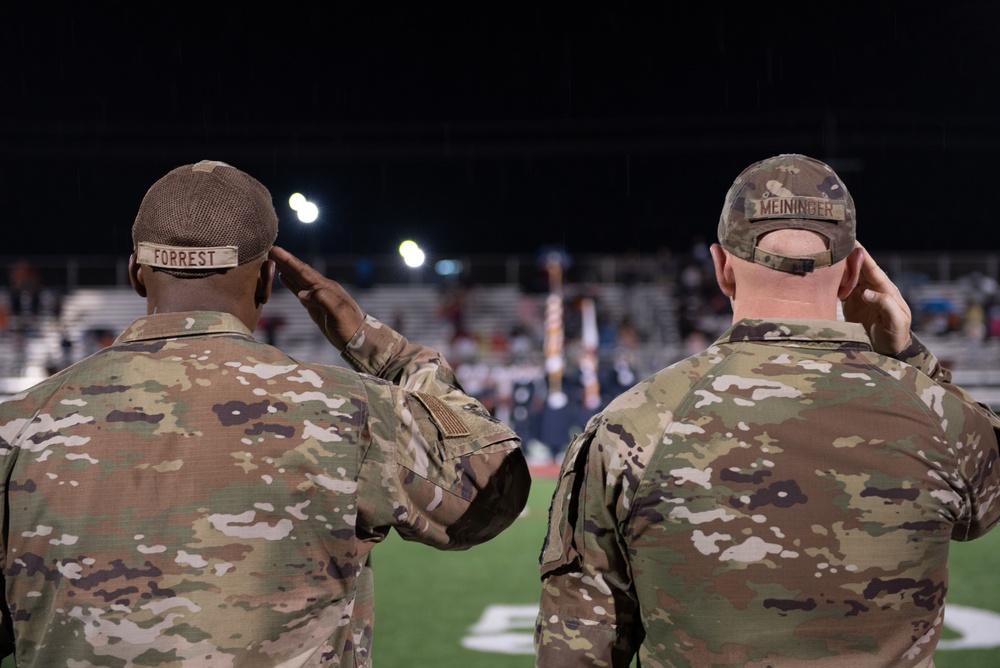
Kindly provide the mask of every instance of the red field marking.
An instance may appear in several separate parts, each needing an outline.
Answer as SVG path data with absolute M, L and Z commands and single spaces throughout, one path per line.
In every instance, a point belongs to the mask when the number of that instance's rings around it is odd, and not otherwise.
M 552 464 L 545 464 L 529 465 L 529 470 L 532 478 L 557 478 L 560 470 L 560 464 L 550 463 Z

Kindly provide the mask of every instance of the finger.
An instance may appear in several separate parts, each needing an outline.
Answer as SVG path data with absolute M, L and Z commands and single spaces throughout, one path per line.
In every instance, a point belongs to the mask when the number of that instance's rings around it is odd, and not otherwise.
M 308 288 L 297 285 L 294 281 L 290 280 L 288 276 L 280 272 L 278 276 L 280 283 L 297 297 L 304 306 L 308 307 L 313 305 L 314 301 L 311 297 L 315 291 Z
M 329 312 L 334 313 L 346 305 L 352 305 L 353 301 L 342 287 L 332 281 L 330 283 L 321 287 L 308 291 L 307 295 L 303 297 L 304 293 L 300 293 L 300 299 L 309 303 L 317 306 Z
M 275 246 L 271 250 L 269 256 L 278 266 L 280 274 L 284 274 L 287 282 L 285 287 L 289 287 L 288 283 L 297 286 L 299 290 L 320 284 L 325 277 L 309 265 L 281 247 Z
M 843 312 L 845 319 L 849 321 L 862 323 L 867 327 L 870 323 L 866 321 L 872 318 L 873 307 L 866 302 L 863 295 L 866 289 L 859 284 L 848 296 L 842 303 Z
M 865 288 L 859 283 L 843 301 L 844 308 L 863 308 L 865 304 L 863 296 Z
M 288 280 L 299 283 L 304 282 L 304 278 L 307 273 L 307 265 L 289 252 L 279 247 L 274 246 L 271 250 L 269 256 L 276 264 L 280 273 L 284 274 Z
M 297 265 L 302 263 L 290 253 L 279 247 L 275 246 L 271 250 L 269 254 L 269 258 L 274 261 L 278 270 L 278 274 L 279 282 L 290 291 L 297 294 L 305 285 L 301 277 L 301 268 Z
M 285 267 L 289 267 L 297 261 L 300 262 L 292 253 L 279 246 L 276 245 L 271 247 L 269 254 L 269 258 L 274 261 L 280 266 Z
M 908 320 L 899 303 L 893 296 L 870 289 L 865 289 L 863 295 L 864 301 L 875 307 L 886 329 L 895 329 L 908 328 Z
M 894 308 L 898 309 L 899 316 L 906 319 L 906 327 L 909 328 L 910 308 L 898 287 L 886 273 L 873 259 L 867 267 L 867 272 L 863 266 L 863 280 L 859 281 L 859 285 L 885 295 L 894 302 Z M 870 256 L 866 255 L 866 264 Z
M 877 263 L 869 252 L 865 248 L 865 256 L 861 270 L 861 275 L 863 282 L 879 292 L 885 292 L 892 293 L 897 291 L 895 286 L 882 268 Z M 859 246 L 863 249 L 863 245 L 857 244 Z
M 284 287 L 297 296 L 309 290 L 309 286 L 306 286 L 302 281 L 297 279 L 295 276 L 280 270 L 278 276 L 279 281 Z
M 862 274 L 871 284 L 881 286 L 890 285 L 891 282 L 887 275 L 869 255 L 866 255 L 865 261 L 862 265 Z

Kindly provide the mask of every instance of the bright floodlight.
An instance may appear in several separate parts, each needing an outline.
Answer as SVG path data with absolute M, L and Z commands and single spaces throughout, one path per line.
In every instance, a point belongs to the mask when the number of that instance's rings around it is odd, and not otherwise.
M 295 211 L 299 211 L 302 206 L 307 203 L 306 198 L 300 193 L 295 193 L 290 196 L 289 201 L 289 205 L 291 209 Z
M 399 253 L 403 258 L 406 265 L 412 268 L 420 267 L 424 263 L 425 257 L 424 253 L 414 241 L 410 240 L 404 240 L 399 247 Z
M 302 223 L 311 223 L 317 220 L 319 214 L 318 207 L 313 203 L 306 201 L 300 207 L 297 211 L 297 216 Z
M 420 248 L 416 248 L 404 256 L 404 263 L 411 268 L 416 268 L 423 265 L 425 258 L 424 252 Z

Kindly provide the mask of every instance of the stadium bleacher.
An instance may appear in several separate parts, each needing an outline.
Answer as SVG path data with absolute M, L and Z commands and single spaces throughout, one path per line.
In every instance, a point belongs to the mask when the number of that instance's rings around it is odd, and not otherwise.
M 544 294 L 524 288 L 524 281 L 510 281 L 510 270 L 505 278 L 479 283 L 386 282 L 364 287 L 344 283 L 367 312 L 394 326 L 410 338 L 443 351 L 454 364 L 476 364 L 479 376 L 493 368 L 514 364 L 542 365 L 540 324 L 523 323 L 525 307 L 539 315 L 544 312 Z M 901 277 L 901 287 L 914 312 L 915 330 L 954 371 L 956 380 L 988 404 L 1000 400 L 1000 309 L 995 304 L 997 282 L 986 273 L 997 264 L 989 255 L 978 261 L 937 261 L 933 275 L 927 260 L 906 263 L 894 256 L 889 263 Z M 42 304 L 58 304 L 59 308 L 31 317 L 9 317 L 5 333 L 0 334 L 0 396 L 14 393 L 107 344 L 130 322 L 144 312 L 145 303 L 121 282 L 120 271 L 115 270 L 111 285 L 76 285 L 64 291 L 50 288 Z M 680 358 L 728 325 L 727 314 L 698 318 L 701 337 L 687 343 L 682 319 L 690 306 L 677 277 L 658 274 L 659 268 L 648 266 L 639 273 L 639 280 L 623 281 L 615 264 L 604 261 L 597 270 L 579 272 L 583 279 L 567 282 L 562 291 L 567 304 L 580 295 L 595 296 L 602 321 L 614 324 L 628 318 L 640 336 L 640 344 L 628 354 L 638 379 Z M 263 324 L 274 323 L 273 340 L 292 357 L 305 361 L 338 364 L 339 360 L 293 296 L 277 284 L 272 299 L 265 307 Z M 443 311 L 444 297 L 460 288 L 464 305 L 462 316 L 463 341 L 456 340 L 455 325 Z M 519 322 L 529 329 L 529 348 L 506 345 Z M 567 356 L 576 354 L 573 323 L 567 322 Z M 601 364 L 610 365 L 615 344 L 601 345 Z M 264 341 L 270 334 L 262 327 L 256 335 Z M 577 316 L 567 307 L 566 321 Z M 695 301 L 694 309 L 702 308 L 704 301 Z M 10 303 L 0 297 L 0 309 Z M 944 270 L 949 280 L 938 280 Z M 674 272 L 684 263 L 676 262 Z

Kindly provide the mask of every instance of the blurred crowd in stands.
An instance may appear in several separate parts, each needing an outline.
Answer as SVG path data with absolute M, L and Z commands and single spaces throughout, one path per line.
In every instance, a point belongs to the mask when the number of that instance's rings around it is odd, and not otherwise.
M 515 317 L 483 329 L 477 314 L 481 286 L 460 274 L 437 285 L 437 311 L 426 315 L 436 323 L 439 341 L 423 342 L 441 346 L 466 388 L 516 429 L 534 458 L 555 458 L 574 432 L 611 399 L 652 372 L 704 348 L 731 325 L 731 305 L 717 287 L 707 242 L 699 241 L 680 255 L 662 249 L 653 260 L 636 256 L 617 259 L 613 277 L 599 271 L 576 273 L 561 286 L 565 367 L 558 376 L 558 389 L 567 399 L 564 406 L 553 406 L 548 400 L 555 380 L 544 364 L 545 302 L 553 281 L 541 261 L 533 278 L 521 282 Z M 23 258 L 7 264 L 7 290 L 0 297 L 0 378 L 24 375 L 26 346 L 43 331 L 49 331 L 43 372 L 53 373 L 111 343 L 119 332 L 98 328 L 76 333 L 61 318 L 66 287 L 46 285 L 39 270 Z M 997 348 L 987 345 L 1000 340 L 1000 290 L 996 278 L 975 270 L 948 282 L 937 281 L 920 272 L 904 272 L 894 277 L 914 311 L 914 329 L 925 337 L 939 337 L 978 345 L 983 364 L 1000 368 Z M 596 305 L 598 405 L 586 406 L 581 361 L 584 357 L 582 304 L 589 301 Z M 288 316 L 265 313 L 256 336 L 281 348 Z M 400 308 L 375 315 L 409 336 L 418 324 Z M 670 307 L 653 307 L 651 294 Z M 373 285 L 356 286 L 356 290 L 371 290 Z

